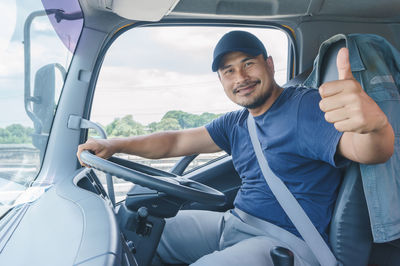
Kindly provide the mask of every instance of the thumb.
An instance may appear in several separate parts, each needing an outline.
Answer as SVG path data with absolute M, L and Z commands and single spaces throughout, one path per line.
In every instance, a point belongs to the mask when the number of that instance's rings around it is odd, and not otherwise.
M 338 78 L 339 80 L 354 79 L 353 75 L 352 75 L 350 62 L 349 57 L 349 52 L 348 48 L 341 48 L 338 53 L 337 58 L 337 62 Z

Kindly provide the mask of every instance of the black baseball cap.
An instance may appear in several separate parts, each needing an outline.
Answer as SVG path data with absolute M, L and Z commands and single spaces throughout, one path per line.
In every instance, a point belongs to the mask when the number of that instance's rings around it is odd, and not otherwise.
M 265 59 L 268 57 L 266 50 L 262 42 L 254 35 L 248 32 L 244 31 L 232 31 L 225 34 L 219 41 L 216 46 L 214 50 L 213 56 L 212 71 L 216 72 L 220 66 L 220 61 L 222 60 L 223 56 L 230 52 L 242 52 L 254 56 L 258 56 L 259 54 L 263 54 Z

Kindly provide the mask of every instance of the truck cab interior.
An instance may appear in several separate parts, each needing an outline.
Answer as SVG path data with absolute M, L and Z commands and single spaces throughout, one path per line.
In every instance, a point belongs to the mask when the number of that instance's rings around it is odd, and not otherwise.
M 254 30 L 260 35 L 268 35 L 273 40 L 277 31 L 286 42 L 273 48 L 284 54 L 277 65 L 285 71 L 279 71 L 280 85 L 284 87 L 303 84 L 313 69 L 322 42 L 338 34 L 374 34 L 382 37 L 400 51 L 400 3 L 395 0 L 372 1 L 318 0 L 147 0 L 94 0 L 26 1 L 6 1 L 3 6 L 16 15 L 10 20 L 15 27 L 9 34 L 9 46 L 0 47 L 0 87 L 3 91 L 0 100 L 4 117 L 0 119 L 0 169 L 0 178 L 3 189 L 0 190 L 0 265 L 150 265 L 165 225 L 165 219 L 176 215 L 179 210 L 195 209 L 225 211 L 233 208 L 233 200 L 242 182 L 228 154 L 222 154 L 197 164 L 202 155 L 194 155 L 154 164 L 140 159 L 117 155 L 105 160 L 85 151 L 81 158 L 92 168 L 81 167 L 76 156 L 77 147 L 90 137 L 103 138 L 118 136 L 115 124 L 124 119 L 116 119 L 113 127 L 104 126 L 99 117 L 122 105 L 133 116 L 144 114 L 150 116 L 157 106 L 168 102 L 169 106 L 176 105 L 165 93 L 170 90 L 181 103 L 187 101 L 161 78 L 162 88 L 155 91 L 151 76 L 144 76 L 142 69 L 150 69 L 154 75 L 172 76 L 182 58 L 183 71 L 189 79 L 180 85 L 200 90 L 209 85 L 204 79 L 194 82 L 189 71 L 203 71 L 196 67 L 205 61 L 211 76 L 211 57 L 190 50 L 187 57 L 173 50 L 180 46 L 183 52 L 191 43 L 195 47 L 208 43 L 209 53 L 223 33 L 236 28 Z M 344 172 L 329 232 L 330 246 L 339 263 L 343 265 L 400 265 L 400 234 L 384 242 L 374 239 L 359 165 L 353 162 Z M 320 84 L 337 79 L 336 56 L 339 49 L 347 45 L 343 39 L 331 46 L 320 60 Z M 13 71 L 13 50 L 20 50 L 20 84 L 12 88 L 21 98 L 21 104 L 7 104 L 10 96 L 4 68 Z M 5 142 L 6 125 L 25 123 L 14 119 L 21 112 L 32 127 L 25 146 L 16 141 Z M 57 64 L 55 52 L 59 48 L 47 42 L 46 30 L 52 31 L 68 58 Z M 395 153 L 390 160 L 394 173 L 399 173 L 399 128 L 395 128 Z M 145 128 L 129 122 L 139 133 L 127 130 L 131 134 L 143 134 L 152 129 L 158 131 L 162 124 L 151 124 L 149 119 Z M 150 43 L 150 35 L 172 40 L 161 49 L 157 43 Z M 399 185 L 385 195 L 394 201 L 400 200 Z M 222 100 L 209 91 L 207 101 L 211 111 L 211 98 L 216 98 L 216 105 L 223 105 Z M 169 71 L 162 74 L 152 65 L 154 59 Z M 166 130 L 175 129 L 171 119 L 164 119 Z M 14 154 L 21 154 L 23 159 L 11 167 Z M 27 170 L 27 162 L 30 157 L 35 159 L 33 170 Z M 133 72 L 123 72 L 121 66 L 127 68 L 131 64 L 137 64 Z M 39 55 L 42 49 L 50 61 L 45 63 Z M 399 87 L 391 100 L 399 102 Z M 141 102 L 147 108 L 130 111 Z M 133 77 L 136 87 L 123 81 Z M 37 44 L 34 33 L 42 37 L 41 45 Z M 119 94 L 120 87 L 132 91 Z M 394 180 L 400 185 L 400 176 L 393 176 Z M 112 60 L 117 55 L 125 61 Z M 150 98 L 141 97 L 147 90 Z M 148 79 L 150 83 L 140 83 L 142 79 Z M 387 116 L 395 115 L 396 107 Z M 212 85 L 210 89 L 224 91 Z M 123 186 L 127 188 L 122 192 L 118 189 Z M 0 31 L 4 40 L 5 31 Z M 208 38 L 197 38 L 200 34 Z

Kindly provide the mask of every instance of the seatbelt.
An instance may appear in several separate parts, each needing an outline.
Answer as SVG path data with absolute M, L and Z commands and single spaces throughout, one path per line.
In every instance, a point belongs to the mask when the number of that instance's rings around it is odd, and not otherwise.
M 266 159 L 262 151 L 260 143 L 257 135 L 255 122 L 253 116 L 249 113 L 247 121 L 248 130 L 259 165 L 263 175 L 267 183 L 275 197 L 298 231 L 315 256 L 319 263 L 324 266 L 329 266 L 338 265 L 335 257 L 326 243 L 298 202 L 280 178 L 275 175 L 270 168 Z

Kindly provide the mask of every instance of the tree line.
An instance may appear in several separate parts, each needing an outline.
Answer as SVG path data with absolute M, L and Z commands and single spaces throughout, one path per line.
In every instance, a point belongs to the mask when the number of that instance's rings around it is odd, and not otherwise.
M 127 115 L 121 118 L 116 118 L 109 124 L 103 127 L 106 132 L 108 137 L 124 137 L 147 134 L 155 132 L 171 130 L 177 130 L 198 127 L 208 123 L 223 114 L 205 113 L 198 115 L 176 110 L 173 110 L 166 113 L 159 122 L 153 122 L 147 125 L 144 125 L 134 120 L 132 115 Z M 15 144 L 32 143 L 32 134 L 34 133 L 34 129 L 30 127 L 25 127 L 19 124 L 13 124 L 4 128 L 0 128 L 0 144 Z M 98 135 L 94 132 L 90 131 L 88 136 L 93 136 Z
M 19 124 L 13 124 L 4 128 L 0 128 L 0 144 L 15 144 L 32 143 L 32 137 L 31 137 L 34 132 L 34 129 L 30 127 L 25 127 Z

